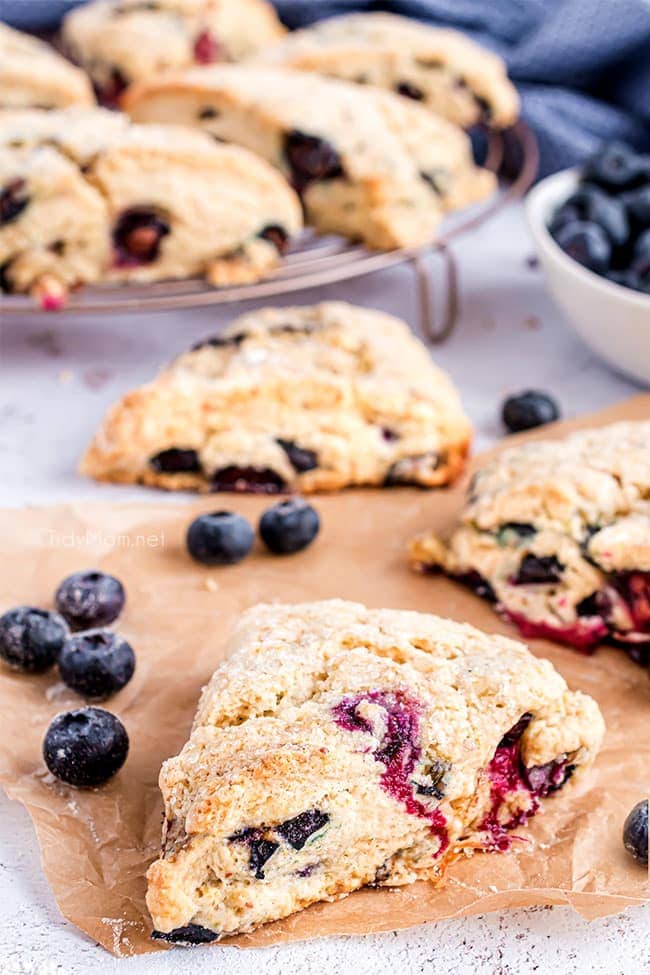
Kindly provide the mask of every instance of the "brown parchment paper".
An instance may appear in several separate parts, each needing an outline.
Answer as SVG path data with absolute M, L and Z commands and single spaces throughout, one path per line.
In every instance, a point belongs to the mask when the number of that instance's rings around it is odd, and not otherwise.
M 228 506 L 255 520 L 269 500 L 221 495 L 186 504 L 83 505 L 0 513 L 1 536 L 0 611 L 22 602 L 50 607 L 56 585 L 68 572 L 94 566 L 118 575 L 127 587 L 128 605 L 117 626 L 137 650 L 137 670 L 131 683 L 105 706 L 119 714 L 128 729 L 132 745 L 126 765 L 110 784 L 93 791 L 76 791 L 52 780 L 41 760 L 41 740 L 54 713 L 83 703 L 57 681 L 56 670 L 36 679 L 0 670 L 0 780 L 9 796 L 24 803 L 36 827 L 44 869 L 63 915 L 117 956 L 163 949 L 149 940 L 150 926 L 144 900 L 146 867 L 158 852 L 162 806 L 156 782 L 162 759 L 177 752 L 187 737 L 200 689 L 222 657 L 227 634 L 239 611 L 260 600 L 298 601 L 340 596 L 370 605 L 428 611 L 471 622 L 490 632 L 514 633 L 485 603 L 444 578 L 415 576 L 405 567 L 404 544 L 412 534 L 427 527 L 448 531 L 462 503 L 465 481 L 451 490 L 426 492 L 414 490 L 360 491 L 315 498 L 324 527 L 313 547 L 293 557 L 277 558 L 256 549 L 253 556 L 234 568 L 206 569 L 191 562 L 184 549 L 184 528 L 198 512 Z M 362 890 L 334 904 L 322 904 L 225 945 L 259 946 L 323 935 L 367 933 L 402 928 L 426 921 L 533 904 L 570 904 L 588 918 L 613 913 L 650 899 L 649 875 L 622 850 L 621 827 L 630 807 L 650 792 L 650 680 L 619 649 L 601 648 L 591 658 L 544 641 L 533 641 L 533 651 L 549 657 L 571 685 L 598 698 L 609 730 L 592 776 L 579 788 L 570 788 L 550 799 L 510 855 L 481 854 L 452 866 L 444 890 L 422 883 L 392 890 Z M 650 418 L 650 395 L 642 395 L 592 417 L 536 432 L 533 437 L 559 435 L 572 428 L 627 418 Z

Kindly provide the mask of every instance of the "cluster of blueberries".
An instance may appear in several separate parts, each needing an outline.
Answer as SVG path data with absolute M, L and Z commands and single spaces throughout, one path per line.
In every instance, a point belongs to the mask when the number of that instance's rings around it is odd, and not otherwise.
M 585 164 L 578 187 L 556 210 L 549 225 L 550 234 L 565 253 L 590 270 L 618 284 L 650 295 L 650 155 L 638 155 L 620 142 L 605 146 Z

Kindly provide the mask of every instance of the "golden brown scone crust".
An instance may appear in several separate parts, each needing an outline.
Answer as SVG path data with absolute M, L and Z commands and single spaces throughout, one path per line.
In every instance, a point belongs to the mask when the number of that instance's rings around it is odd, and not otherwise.
M 469 445 L 470 428 L 450 379 L 432 363 L 427 351 L 402 322 L 386 314 L 337 302 L 327 302 L 320 305 L 258 310 L 232 322 L 222 335 L 181 356 L 148 385 L 131 392 L 111 409 L 81 463 L 82 472 L 98 479 L 180 489 L 225 488 L 230 474 L 230 489 L 320 491 L 359 485 L 414 483 L 427 488 L 447 483 L 460 474 Z M 158 457 L 168 451 L 192 451 L 194 468 L 171 473 Z
M 522 644 L 427 614 L 365 607 L 340 600 L 294 605 L 261 605 L 246 611 L 230 640 L 230 654 L 203 691 L 190 738 L 178 756 L 164 763 L 159 780 L 166 807 L 162 855 L 149 869 L 147 901 L 155 930 L 173 940 L 192 942 L 248 931 L 319 901 L 336 899 L 368 883 L 393 886 L 424 878 L 440 884 L 446 865 L 463 851 L 508 848 L 508 830 L 524 823 L 538 808 L 539 800 L 588 768 L 598 751 L 605 726 L 595 701 L 570 690 L 549 662 L 534 658 Z
M 282 66 L 304 71 L 311 71 L 365 85 L 373 85 L 394 91 L 416 100 L 438 114 L 465 128 L 482 120 L 500 129 L 512 125 L 518 117 L 519 100 L 516 90 L 509 80 L 502 60 L 459 32 L 431 26 L 412 19 L 389 13 L 367 12 L 349 14 L 324 20 L 304 29 L 292 32 L 278 43 L 260 49 L 249 59 L 261 65 Z

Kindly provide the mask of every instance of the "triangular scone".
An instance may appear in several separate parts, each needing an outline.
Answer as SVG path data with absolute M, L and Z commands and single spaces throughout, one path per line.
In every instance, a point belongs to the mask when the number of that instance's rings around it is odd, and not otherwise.
M 416 484 L 427 488 L 447 483 L 460 473 L 469 444 L 470 428 L 450 379 L 432 363 L 427 350 L 401 321 L 383 313 L 334 301 L 314 306 L 257 310 L 233 322 L 223 333 L 178 358 L 151 383 L 127 394 L 110 412 L 82 461 L 82 472 L 101 480 L 142 483 L 172 489 L 234 490 L 264 492 L 332 490 L 353 485 Z
M 73 108 L 57 111 L 28 110 L 0 112 L 0 147 L 14 154 L 16 174 L 12 182 L 22 182 L 24 205 L 20 211 L 13 210 L 0 226 L 0 248 L 6 284 L 17 291 L 27 290 L 46 270 L 60 287 L 100 279 L 146 282 L 202 275 L 215 285 L 248 283 L 263 277 L 277 266 L 291 236 L 303 227 L 299 199 L 278 171 L 245 148 L 218 144 L 200 131 L 174 126 L 136 126 L 126 117 L 104 109 Z M 46 190 L 30 181 L 27 161 L 24 174 L 20 169 L 20 159 L 30 159 L 29 150 L 43 146 L 78 167 L 77 182 L 87 184 L 87 192 L 100 196 L 107 215 L 101 238 L 91 242 L 91 251 L 103 250 L 104 260 L 92 277 L 79 262 L 72 262 L 75 241 L 88 221 L 84 206 L 71 206 L 59 199 L 57 224 L 47 221 L 34 225 L 34 214 Z M 16 272 L 15 262 L 30 271 Z M 5 194 L 12 188 L 2 182 Z
M 229 656 L 204 689 L 190 738 L 178 756 L 164 763 L 159 780 L 165 803 L 162 856 L 149 868 L 147 901 L 156 937 L 194 944 L 251 929 L 323 900 L 333 900 L 368 884 L 395 886 L 421 879 L 442 882 L 446 865 L 462 851 L 508 849 L 510 829 L 525 824 L 545 798 L 593 763 L 605 728 L 596 702 L 584 694 L 570 691 L 550 662 L 533 657 L 522 644 L 460 624 L 417 612 L 367 609 L 361 604 L 334 600 L 300 605 L 260 605 L 246 612 L 232 637 Z
M 72 9 L 63 20 L 62 40 L 73 58 L 87 70 L 94 82 L 103 103 L 114 104 L 125 87 L 133 81 L 171 70 L 220 61 L 236 61 L 283 36 L 284 30 L 271 3 L 264 0 L 146 0 L 94 0 Z
M 261 65 L 283 66 L 304 71 L 313 71 L 359 84 L 381 86 L 417 101 L 444 117 L 464 127 L 468 127 L 480 121 L 499 127 L 511 126 L 517 118 L 519 101 L 516 90 L 509 80 L 502 60 L 461 33 L 425 24 L 410 18 L 382 12 L 362 12 L 326 19 L 306 28 L 292 32 L 279 42 L 259 49 L 250 60 Z
M 94 104 L 95 100 L 90 82 L 85 72 L 65 59 L 52 47 L 32 35 L 15 30 L 0 21 L 0 108 L 32 108 L 50 109 L 74 104 L 89 105 Z
M 579 431 L 563 439 L 531 442 L 502 451 L 474 475 L 460 522 L 447 546 L 429 532 L 415 538 L 410 547 L 411 561 L 420 572 L 441 568 L 493 603 L 500 614 L 517 625 L 525 637 L 547 637 L 587 651 L 606 639 L 623 645 L 633 659 L 646 666 L 650 661 L 650 420 L 618 423 Z
M 474 165 L 470 142 L 464 131 L 415 103 L 385 91 L 286 69 L 238 65 L 220 66 L 162 76 L 131 86 L 122 103 L 136 121 L 196 124 L 221 140 L 242 144 L 279 168 L 301 194 L 308 222 L 322 232 L 343 234 L 379 249 L 425 245 L 431 241 L 444 211 L 468 205 L 488 196 L 495 188 L 494 174 Z

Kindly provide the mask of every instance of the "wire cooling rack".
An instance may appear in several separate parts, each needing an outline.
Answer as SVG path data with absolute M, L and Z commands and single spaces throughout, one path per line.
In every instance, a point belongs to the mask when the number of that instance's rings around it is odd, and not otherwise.
M 188 279 L 145 284 L 98 284 L 81 288 L 71 294 L 64 308 L 57 312 L 44 312 L 32 297 L 21 295 L 2 296 L 2 312 L 11 316 L 120 314 L 180 309 L 255 300 L 284 295 L 375 273 L 402 264 L 410 265 L 415 276 L 420 312 L 420 335 L 433 345 L 443 341 L 452 333 L 458 314 L 458 280 L 456 263 L 450 245 L 458 237 L 483 224 L 512 200 L 522 197 L 535 178 L 538 161 L 538 151 L 534 134 L 520 121 L 507 132 L 486 133 L 486 154 L 483 165 L 500 176 L 501 188 L 489 200 L 449 216 L 444 220 L 438 238 L 429 246 L 378 252 L 335 236 L 319 236 L 307 229 L 293 245 L 279 267 L 265 280 L 251 284 L 215 289 L 202 279 Z M 442 264 L 442 274 L 434 273 L 434 260 Z M 509 173 L 503 172 L 507 160 Z

